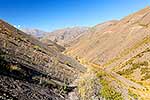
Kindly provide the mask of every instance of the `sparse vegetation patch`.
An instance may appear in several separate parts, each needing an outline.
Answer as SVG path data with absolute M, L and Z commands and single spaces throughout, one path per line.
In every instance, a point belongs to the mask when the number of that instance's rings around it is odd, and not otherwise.
M 97 73 L 97 75 L 100 79 L 100 83 L 102 86 L 102 87 L 99 92 L 100 95 L 107 100 L 123 100 L 123 98 L 121 94 L 122 93 L 117 92 L 114 88 L 109 85 L 109 83 L 105 78 L 106 74 L 107 75 L 104 71 L 101 71 Z

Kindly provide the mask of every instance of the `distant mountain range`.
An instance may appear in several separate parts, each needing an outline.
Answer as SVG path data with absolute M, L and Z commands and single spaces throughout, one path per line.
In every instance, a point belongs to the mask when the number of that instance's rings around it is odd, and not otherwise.
M 78 38 L 84 34 L 86 34 L 89 28 L 87 27 L 74 27 L 72 28 L 66 28 L 57 30 L 50 32 L 46 32 L 36 29 L 31 29 L 27 28 L 25 29 L 21 29 L 22 31 L 31 35 L 35 37 L 41 38 L 40 39 L 41 41 L 45 43 L 49 43 L 49 41 L 52 41 L 62 46 L 69 46 L 69 42 L 70 43 Z
M 37 29 L 26 28 L 22 28 L 21 30 L 26 33 L 31 35 L 35 37 L 38 37 L 39 38 L 44 36 L 44 34 L 45 36 L 47 32 Z

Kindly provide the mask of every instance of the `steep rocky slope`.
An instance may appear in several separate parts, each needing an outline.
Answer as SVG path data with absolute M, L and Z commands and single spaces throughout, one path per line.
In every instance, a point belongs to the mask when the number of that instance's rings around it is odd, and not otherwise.
M 89 33 L 79 38 L 78 41 L 74 42 L 74 45 L 69 48 L 65 51 L 66 54 L 72 56 L 78 60 L 88 68 L 92 68 L 89 73 L 94 73 L 95 77 L 91 79 L 87 80 L 81 78 L 81 82 L 79 82 L 79 88 L 78 90 L 83 100 L 92 99 L 91 95 L 86 93 L 92 93 L 88 90 L 93 90 L 98 87 L 93 85 L 96 81 L 99 82 L 100 86 L 101 86 L 98 92 L 96 92 L 98 98 L 99 94 L 102 98 L 109 100 L 150 100 L 150 90 L 149 79 L 150 81 L 149 72 L 150 64 L 149 64 L 150 34 L 150 6 L 143 9 L 124 18 L 118 21 L 113 21 L 104 23 L 99 25 L 92 28 Z M 96 76 L 97 80 L 94 80 Z M 89 87 L 85 86 L 88 85 Z
M 53 46 L 48 46 L 40 42 L 36 39 L 15 28 L 7 23 L 1 20 L 0 21 L 0 99 L 3 100 L 65 100 L 66 95 L 76 87 L 77 86 L 70 85 L 78 76 L 86 70 L 84 67 L 75 60 L 62 54 L 61 53 L 61 52 L 55 49 L 57 48 L 53 43 Z
M 61 29 L 48 33 L 46 34 L 48 35 L 43 36 L 41 39 L 41 41 L 45 43 L 49 43 L 49 40 L 53 41 L 62 46 L 69 46 L 69 42 L 70 43 L 78 38 L 84 34 L 86 34 L 89 28 L 87 27 L 72 27 L 74 28 L 69 28 Z

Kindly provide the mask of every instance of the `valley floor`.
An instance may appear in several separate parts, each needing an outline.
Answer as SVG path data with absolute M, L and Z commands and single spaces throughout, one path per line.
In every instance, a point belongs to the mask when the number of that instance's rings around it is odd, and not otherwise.
M 77 59 L 79 62 L 87 68 L 87 72 L 86 72 L 82 75 L 81 76 L 76 83 L 78 87 L 77 91 L 78 91 L 79 96 L 81 100 L 150 100 L 150 88 L 148 88 L 140 84 L 122 76 L 111 70 L 104 69 L 104 68 L 99 65 L 88 62 L 82 59 Z

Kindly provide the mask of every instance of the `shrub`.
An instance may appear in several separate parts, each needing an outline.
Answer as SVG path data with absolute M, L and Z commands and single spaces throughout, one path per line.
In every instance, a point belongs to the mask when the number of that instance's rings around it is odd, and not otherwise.
M 38 51 L 42 51 L 41 50 L 40 46 L 34 45 L 33 48 Z
M 141 68 L 141 74 L 150 73 L 150 68 L 146 67 L 145 68 Z
M 142 81 L 145 80 L 150 79 L 150 73 L 147 73 L 143 76 Z
M 138 95 L 137 95 L 133 93 L 129 90 L 128 93 L 130 96 L 137 100 L 138 100 Z
M 22 69 L 20 68 L 16 65 L 11 65 L 6 67 L 10 70 L 8 71 L 18 71 Z
M 102 71 L 100 71 L 95 75 L 100 78 L 101 78 L 101 77 L 106 75 L 106 73 L 105 72 L 101 70 Z

